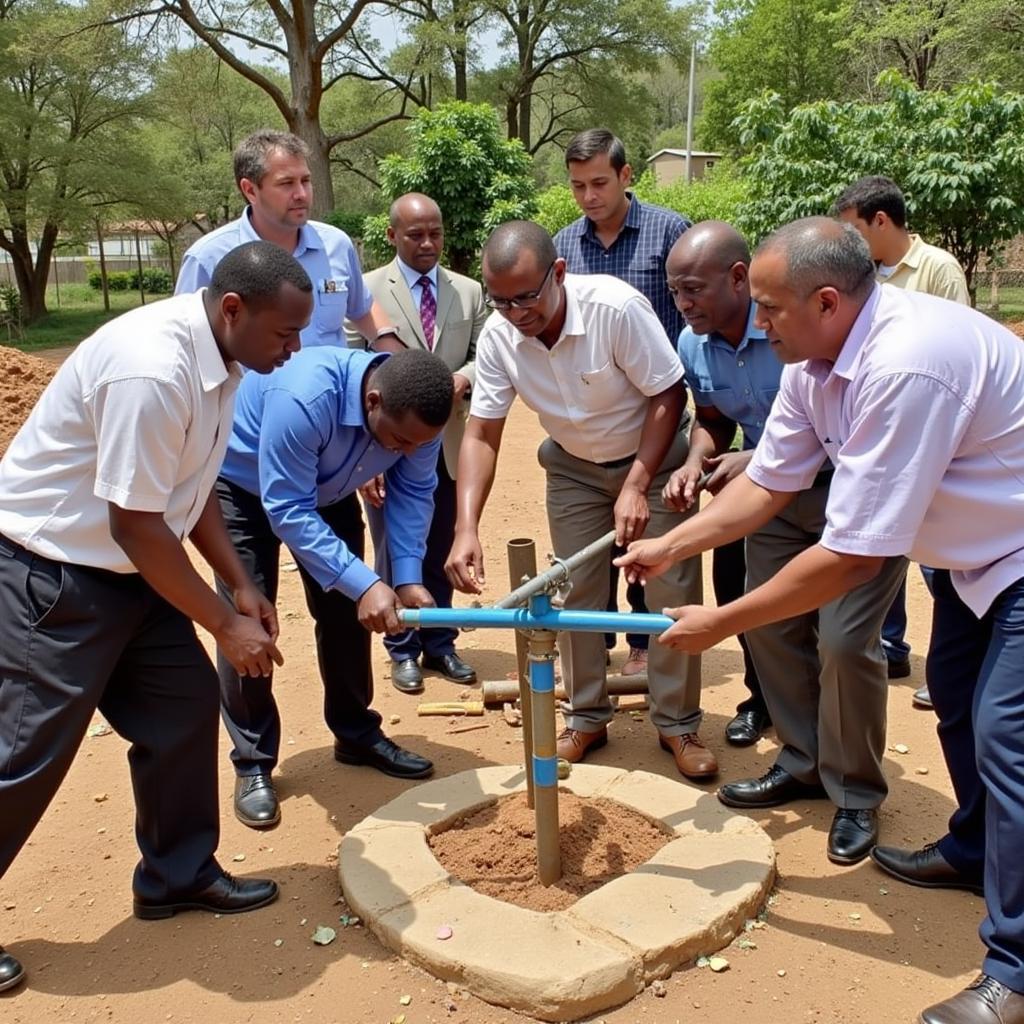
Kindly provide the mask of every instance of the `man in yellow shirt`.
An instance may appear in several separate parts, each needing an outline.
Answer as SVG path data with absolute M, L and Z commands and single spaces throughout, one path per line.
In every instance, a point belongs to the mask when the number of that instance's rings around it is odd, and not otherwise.
M 902 191 L 892 179 L 872 174 L 861 178 L 845 189 L 834 203 L 832 212 L 838 219 L 852 224 L 866 240 L 875 263 L 877 280 L 911 291 L 924 292 L 966 305 L 971 303 L 964 272 L 955 257 L 945 250 L 924 242 L 920 236 L 908 231 L 906 203 Z M 882 641 L 888 664 L 889 679 L 910 676 L 909 645 L 906 641 L 906 593 L 904 584 L 896 596 L 883 624 Z M 915 706 L 930 709 L 932 705 L 927 684 L 915 691 L 913 699 Z M 931 590 L 930 568 L 921 567 L 926 583 Z

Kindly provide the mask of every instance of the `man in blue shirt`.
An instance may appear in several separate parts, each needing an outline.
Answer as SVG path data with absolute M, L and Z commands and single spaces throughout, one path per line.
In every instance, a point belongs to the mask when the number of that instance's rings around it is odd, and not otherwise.
M 689 226 L 689 221 L 673 211 L 640 201 L 628 191 L 633 176 L 622 141 L 605 129 L 589 129 L 574 136 L 564 155 L 573 196 L 584 215 L 558 233 L 553 239 L 559 256 L 565 260 L 567 272 L 575 274 L 608 274 L 619 278 L 646 295 L 671 342 L 676 339 L 684 324 L 669 291 L 665 275 L 665 261 L 675 242 Z M 648 637 L 642 634 L 626 634 L 630 652 L 623 669 L 624 676 L 646 672 Z M 633 612 L 647 612 L 643 588 L 634 584 L 627 587 L 627 597 Z M 618 570 L 612 565 L 609 611 L 617 611 Z M 605 637 L 608 648 L 614 647 L 615 637 L 612 633 Z
M 309 220 L 312 191 L 307 145 L 294 134 L 263 129 L 248 136 L 236 148 L 233 159 L 236 184 L 248 204 L 242 216 L 202 236 L 185 253 L 176 284 L 176 293 L 194 292 L 208 285 L 219 259 L 242 243 L 261 240 L 272 242 L 293 255 L 314 283 L 314 315 L 301 336 L 302 348 L 324 345 L 346 346 L 344 323 L 347 317 L 377 350 L 399 351 L 404 347 L 393 326 L 364 285 L 358 256 L 347 234 L 329 224 Z
M 331 346 L 301 351 L 280 371 L 266 377 L 248 374 L 240 385 L 232 433 L 216 488 L 231 538 L 256 583 L 271 601 L 276 600 L 280 544 L 284 543 L 295 558 L 315 625 L 326 722 L 335 737 L 335 758 L 345 764 L 366 764 L 399 778 L 420 778 L 432 773 L 431 761 L 398 747 L 381 732 L 381 716 L 370 707 L 373 692 L 369 631 L 399 633 L 398 609 L 434 605 L 422 582 L 422 561 L 432 512 L 440 432 L 447 421 L 453 398 L 452 375 L 441 359 L 421 350 L 376 354 Z M 271 778 L 280 747 L 280 717 L 272 693 L 272 676 L 242 679 L 223 658 L 218 663 L 224 721 L 234 744 L 236 817 L 251 827 L 268 827 L 280 820 L 280 808 Z M 388 495 L 385 510 L 394 591 L 363 561 L 364 529 L 356 488 L 383 473 Z
M 755 308 L 750 298 L 746 272 L 751 257 L 745 240 L 727 224 L 706 221 L 690 229 L 685 246 L 681 241 L 669 256 L 666 281 L 686 324 L 678 338 L 678 350 L 696 410 L 686 463 L 674 473 L 664 491 L 666 505 L 683 512 L 697 501 L 703 474 L 711 473 L 703 485 L 713 495 L 745 467 L 761 434 L 779 384 L 782 366 L 767 342 L 764 332 L 753 325 Z M 756 670 L 744 635 L 739 636 L 744 660 L 744 682 L 751 695 L 739 704 L 725 731 L 727 741 L 736 746 L 752 746 L 771 723 Z M 713 584 L 716 602 L 721 606 L 743 596 L 746 576 L 745 541 L 741 539 L 713 551 Z M 701 275 L 693 265 L 692 250 L 714 253 L 717 273 Z M 732 450 L 738 425 L 742 433 L 742 451 Z
M 837 807 L 827 841 L 827 857 L 836 864 L 854 864 L 865 858 L 878 839 L 878 808 L 888 792 L 882 766 L 885 738 L 887 677 L 880 639 L 881 621 L 906 572 L 906 558 L 889 557 L 874 578 L 814 611 L 748 631 L 745 639 L 763 689 L 763 700 L 782 746 L 775 763 L 761 778 L 733 781 L 720 787 L 719 798 L 725 805 L 751 810 L 777 806 L 793 800 L 827 796 Z M 723 452 L 737 422 L 743 429 L 745 450 L 718 458 L 708 487 L 714 492 L 744 473 L 763 430 L 782 374 L 769 362 L 776 358 L 764 333 L 754 328 L 748 276 L 749 255 L 745 242 L 729 224 L 712 221 L 695 225 L 673 248 L 666 266 L 678 307 L 695 332 L 704 331 L 705 338 L 681 337 L 680 348 L 704 423 L 715 422 L 710 406 L 719 412 L 716 451 Z M 774 576 L 803 551 L 821 541 L 833 468 L 827 460 L 812 484 L 775 517 L 746 538 L 746 590 L 752 590 Z M 691 456 L 666 487 L 668 500 L 693 503 L 702 466 Z

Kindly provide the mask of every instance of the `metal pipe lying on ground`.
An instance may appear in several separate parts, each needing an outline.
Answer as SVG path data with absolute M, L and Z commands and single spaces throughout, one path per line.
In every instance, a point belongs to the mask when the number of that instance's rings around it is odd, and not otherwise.
M 485 705 L 500 705 L 507 702 L 512 703 L 520 696 L 519 685 L 516 680 L 484 680 L 481 685 L 481 696 Z M 610 696 L 626 696 L 647 694 L 648 690 L 647 675 L 624 676 L 615 674 L 607 677 L 607 691 Z M 559 682 L 556 686 L 555 693 L 557 700 L 566 700 L 566 693 L 563 684 Z

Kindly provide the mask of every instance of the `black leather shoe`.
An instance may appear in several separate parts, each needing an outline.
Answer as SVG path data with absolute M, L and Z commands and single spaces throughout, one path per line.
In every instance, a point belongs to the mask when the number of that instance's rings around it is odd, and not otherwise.
M 433 764 L 430 760 L 400 747 L 387 737 L 383 737 L 370 746 L 343 745 L 336 740 L 334 756 L 336 760 L 344 764 L 353 765 L 368 765 L 390 776 L 409 779 L 425 778 L 433 773 Z
M 718 798 L 724 805 L 740 808 L 762 808 L 778 806 L 794 800 L 822 798 L 826 796 L 824 789 L 820 786 L 801 782 L 777 765 L 773 765 L 761 778 L 741 780 L 723 785 L 718 792 Z
M 856 864 L 866 857 L 877 842 L 879 833 L 878 816 L 876 809 L 845 809 L 841 808 L 836 811 L 829 833 L 827 847 L 828 859 L 834 863 L 845 865 Z
M 771 724 L 771 720 L 766 711 L 755 709 L 739 711 L 727 725 L 725 731 L 725 738 L 731 745 L 743 747 L 753 745 Z
M 424 689 L 422 673 L 416 659 L 406 659 L 393 663 L 391 676 L 393 686 L 402 693 L 411 694 L 421 693 Z
M 452 681 L 460 683 L 474 683 L 477 679 L 476 671 L 454 653 L 437 657 L 423 655 L 423 667 L 436 671 Z
M 26 973 L 20 962 L 13 956 L 0 947 L 0 991 L 5 991 L 14 988 L 24 981 Z
M 981 874 L 967 874 L 956 869 L 945 859 L 935 844 L 931 843 L 918 850 L 905 850 L 894 847 L 876 846 L 871 852 L 871 857 L 878 866 L 897 879 L 912 885 L 928 888 L 960 889 L 983 896 L 983 880 Z
M 234 794 L 234 812 L 239 821 L 252 828 L 257 829 L 269 828 L 278 824 L 281 819 L 279 801 L 270 776 L 267 772 L 251 776 L 241 776 L 236 779 Z
M 134 917 L 144 920 L 166 919 L 183 910 L 203 910 L 220 914 L 233 914 L 247 912 L 270 904 L 277 898 L 279 891 L 275 882 L 267 879 L 237 879 L 224 871 L 217 880 L 206 888 L 194 894 L 160 902 L 150 901 L 136 896 L 133 907 Z
M 911 675 L 911 666 L 909 657 L 895 657 L 891 658 L 887 656 L 887 675 L 889 679 L 895 679 L 906 678 Z

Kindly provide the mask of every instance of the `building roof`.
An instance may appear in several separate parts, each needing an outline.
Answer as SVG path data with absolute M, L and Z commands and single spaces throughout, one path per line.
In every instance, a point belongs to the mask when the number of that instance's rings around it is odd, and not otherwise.
M 666 155 L 678 157 L 685 159 L 687 152 L 685 149 L 672 148 L 663 148 L 658 151 L 648 158 L 648 162 L 652 162 L 661 156 Z M 718 152 L 700 151 L 694 150 L 690 152 L 691 157 L 718 158 L 723 154 Z

